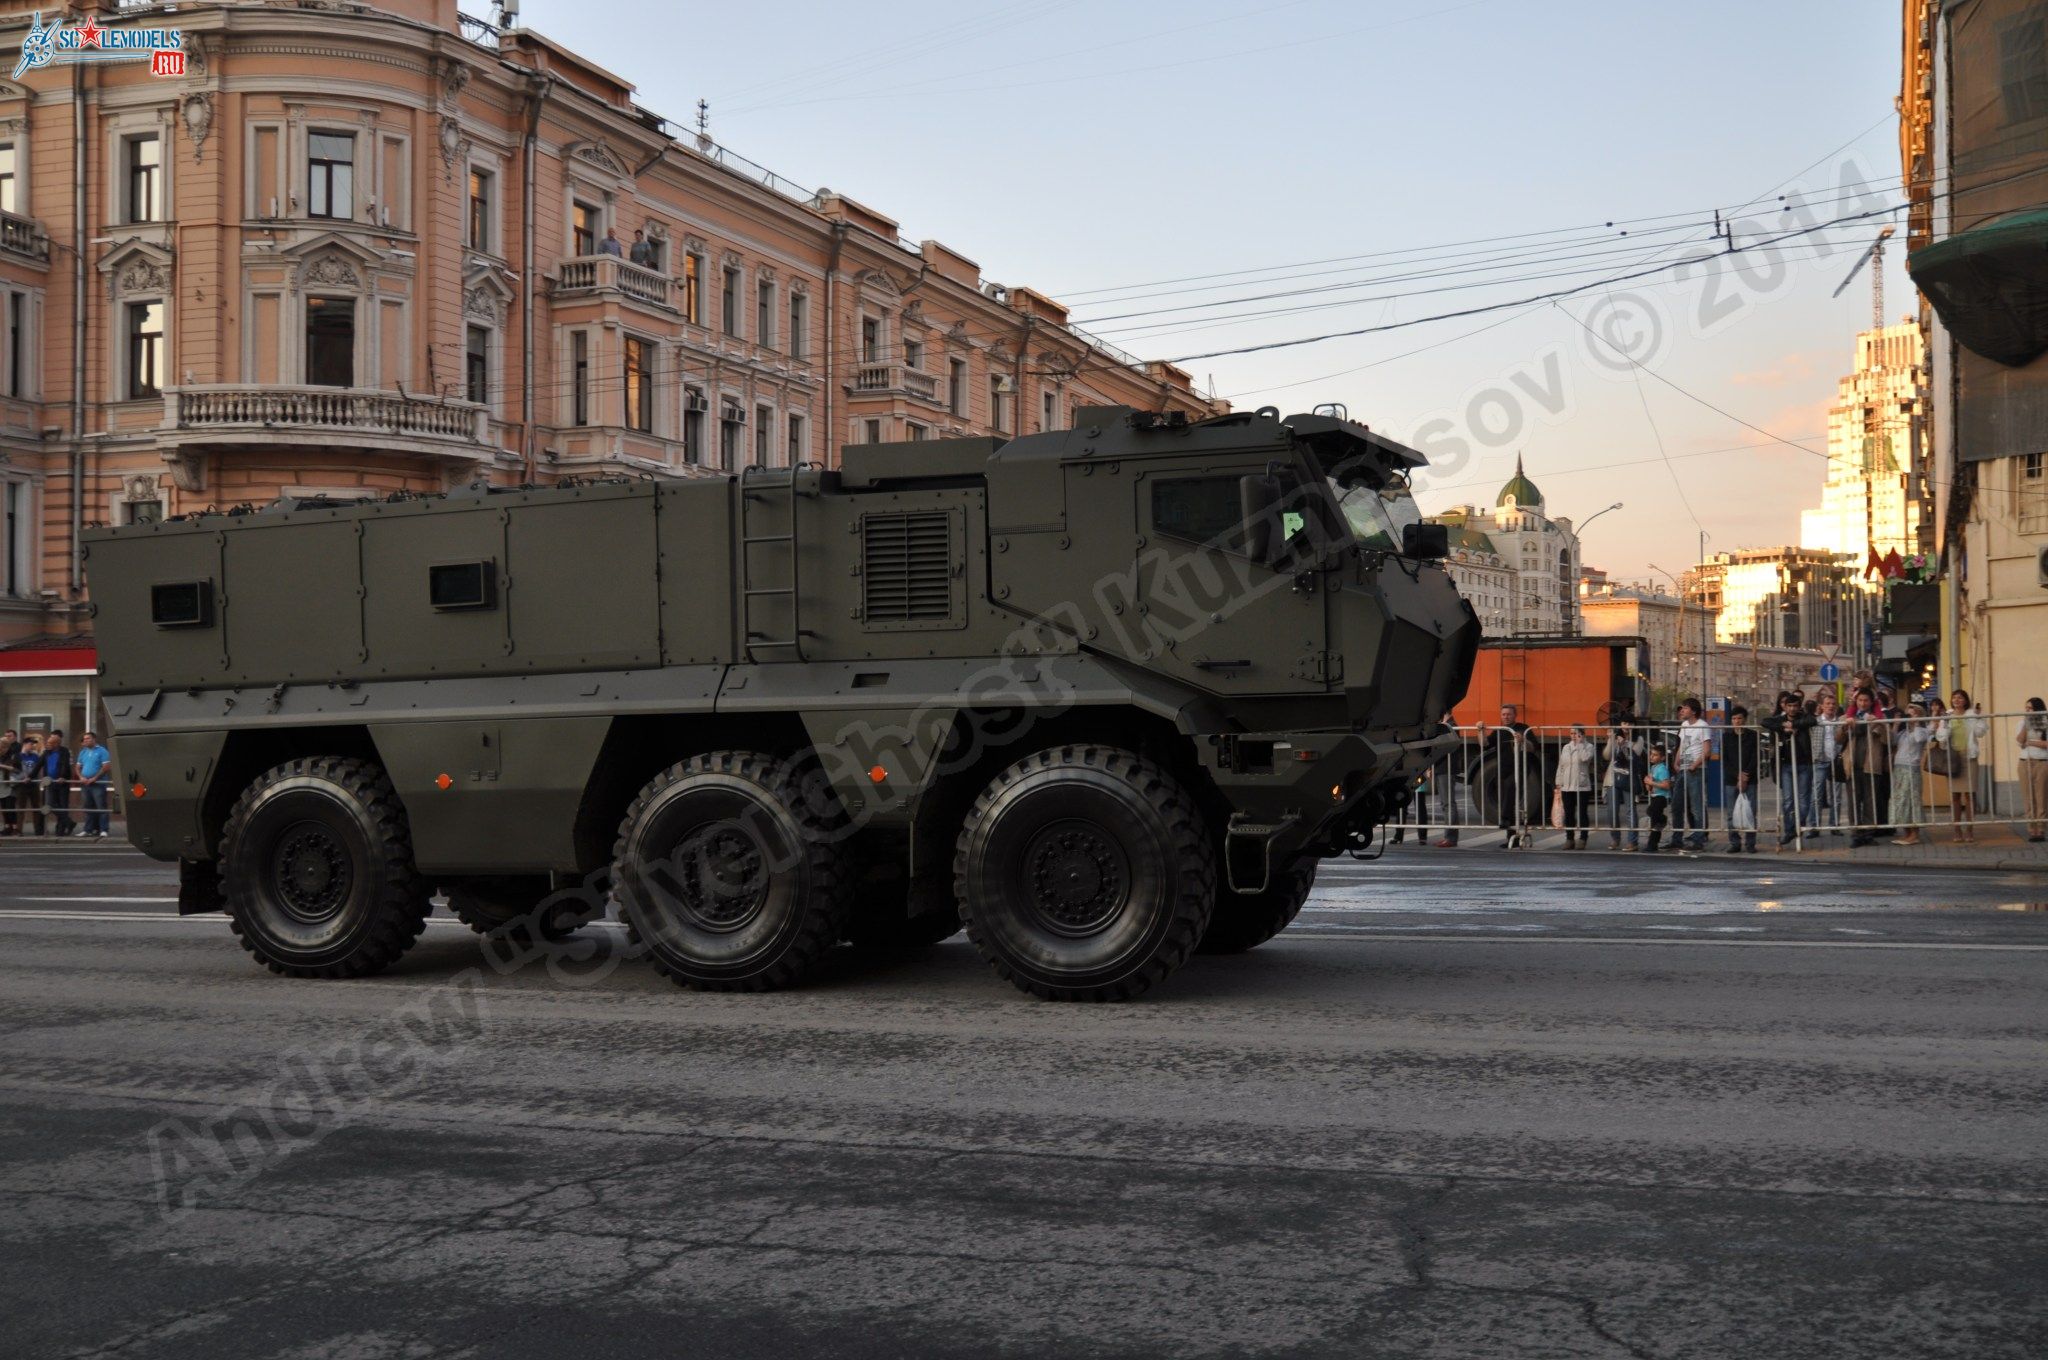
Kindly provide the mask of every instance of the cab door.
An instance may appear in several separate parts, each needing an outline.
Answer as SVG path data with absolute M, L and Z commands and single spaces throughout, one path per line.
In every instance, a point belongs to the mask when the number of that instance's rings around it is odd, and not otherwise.
M 1134 476 L 1135 521 L 1140 527 L 1132 580 L 1135 598 L 1109 607 L 1153 669 L 1213 693 L 1232 695 L 1279 694 L 1326 688 L 1332 682 L 1322 572 L 1280 570 L 1249 555 L 1239 483 L 1248 470 L 1241 458 L 1229 462 L 1150 463 Z

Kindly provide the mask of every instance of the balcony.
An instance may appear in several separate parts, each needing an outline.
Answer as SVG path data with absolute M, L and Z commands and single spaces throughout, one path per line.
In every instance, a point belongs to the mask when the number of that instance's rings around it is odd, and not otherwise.
M 165 418 L 158 436 L 167 447 L 296 445 L 339 446 L 481 459 L 493 453 L 487 409 L 471 402 L 358 389 L 264 385 L 208 385 L 166 389 Z
M 40 264 L 48 264 L 50 249 L 49 239 L 38 222 L 9 213 L 0 212 L 0 252 Z
M 855 371 L 853 391 L 856 395 L 878 395 L 903 394 L 925 402 L 937 402 L 938 380 L 936 376 L 901 364 L 879 363 L 863 363 Z
M 616 293 L 646 305 L 674 311 L 672 280 L 659 271 L 635 264 L 619 256 L 600 254 L 574 257 L 561 261 L 553 294 L 558 297 Z

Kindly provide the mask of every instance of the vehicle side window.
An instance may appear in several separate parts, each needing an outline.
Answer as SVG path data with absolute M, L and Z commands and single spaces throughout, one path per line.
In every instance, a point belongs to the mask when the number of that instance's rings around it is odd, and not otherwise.
M 1157 531 L 1229 550 L 1238 549 L 1243 518 L 1238 476 L 1229 475 L 1161 480 L 1152 485 L 1152 520 Z

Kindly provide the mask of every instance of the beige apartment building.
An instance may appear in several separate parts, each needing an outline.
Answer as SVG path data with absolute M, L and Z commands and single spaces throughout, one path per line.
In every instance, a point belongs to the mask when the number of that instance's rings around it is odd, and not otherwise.
M 1017 433 L 1066 425 L 1076 406 L 1117 402 L 1204 415 L 1214 408 L 1175 367 L 1142 363 L 1074 329 L 1051 297 L 984 279 L 972 258 L 935 241 L 905 242 L 891 218 L 840 193 L 803 191 L 635 104 L 632 84 L 528 30 L 498 32 L 457 13 L 455 0 L 139 4 L 126 0 L 62 12 L 39 0 L 0 0 L 0 78 L 14 73 L 25 43 L 64 28 L 177 31 L 179 61 L 84 59 L 70 46 L 0 87 L 0 645 L 43 642 L 0 683 L 7 720 L 65 690 L 75 726 L 92 663 L 78 529 L 291 497 L 436 492 L 482 479 L 502 485 L 604 475 L 725 475 L 750 464 L 833 463 L 841 443 Z

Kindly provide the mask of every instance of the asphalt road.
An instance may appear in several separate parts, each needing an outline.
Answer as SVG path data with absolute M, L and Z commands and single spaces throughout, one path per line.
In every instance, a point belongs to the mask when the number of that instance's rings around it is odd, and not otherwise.
M 0 855 L 0 1356 L 300 1357 L 1029 1354 L 1639 1357 L 2038 1357 L 2048 1352 L 2047 885 L 2030 876 L 1404 848 L 1379 864 L 1333 866 L 1296 930 L 1250 956 L 1198 960 L 1147 1001 L 1103 1009 L 1035 1003 L 993 979 L 962 939 L 912 957 L 845 954 L 815 987 L 770 997 L 690 996 L 626 960 L 607 926 L 522 967 L 491 967 L 474 936 L 441 922 L 394 973 L 354 984 L 285 982 L 252 966 L 219 919 L 176 921 L 167 874 L 118 847 L 6 845 Z

